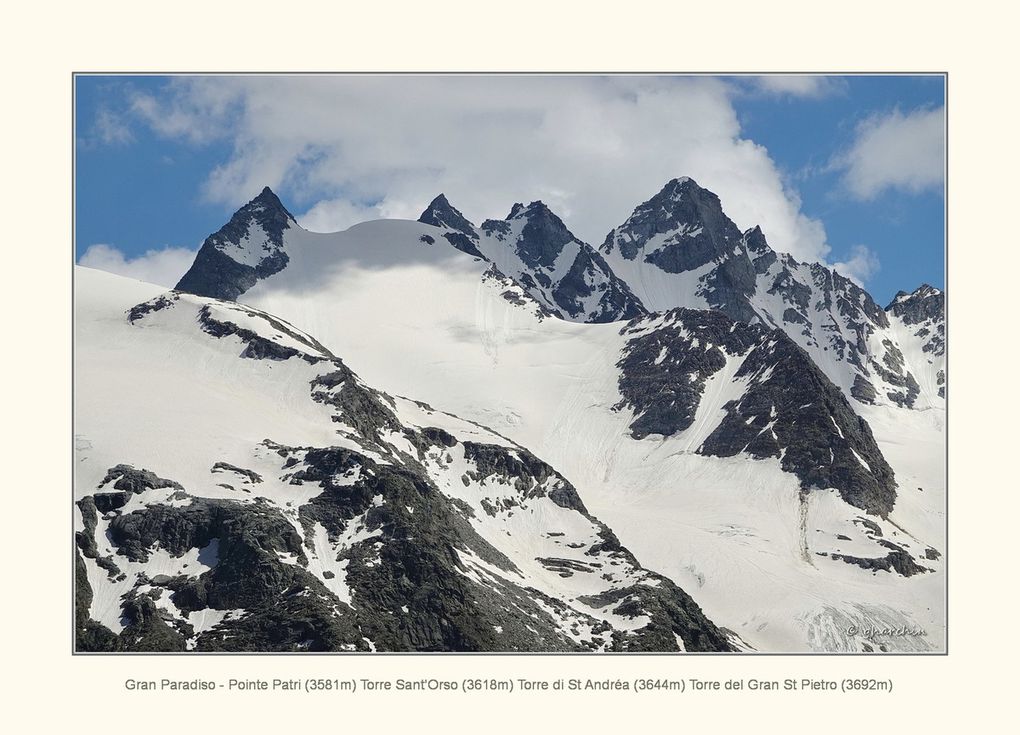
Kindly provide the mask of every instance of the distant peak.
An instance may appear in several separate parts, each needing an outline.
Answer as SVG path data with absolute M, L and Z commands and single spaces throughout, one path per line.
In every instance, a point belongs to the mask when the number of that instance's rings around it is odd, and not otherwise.
M 252 199 L 250 203 L 258 203 L 271 204 L 275 206 L 283 207 L 282 202 L 276 194 L 269 186 L 265 186 L 257 196 Z
M 664 185 L 656 197 L 668 197 L 678 200 L 685 194 L 696 195 L 706 195 L 710 197 L 717 197 L 714 193 L 700 186 L 694 179 L 687 176 L 682 176 L 671 180 Z
M 687 185 L 700 188 L 694 180 L 687 176 L 682 176 L 670 180 L 666 185 L 666 188 L 672 187 L 673 188 L 679 187 Z
M 265 186 L 257 196 L 237 210 L 235 216 L 248 216 L 255 212 L 267 213 L 270 219 L 278 219 L 281 224 L 289 222 L 296 222 L 296 220 L 269 186 Z
M 749 253 L 756 264 L 756 269 L 762 272 L 775 261 L 777 256 L 769 245 L 763 232 L 760 227 L 756 225 L 743 233 L 743 241 Z
M 556 218 L 556 216 L 548 206 L 542 200 L 535 200 L 526 206 L 520 203 L 515 203 L 512 208 L 510 213 L 507 218 L 508 220 L 516 217 L 523 216 L 529 219 L 533 219 L 537 217 L 551 217 Z
M 897 304 L 916 299 L 922 299 L 933 296 L 940 296 L 942 292 L 929 284 L 924 283 L 911 292 L 901 290 L 896 293 L 893 300 L 887 308 L 888 309 Z
M 912 292 L 898 291 L 891 302 L 886 306 L 885 310 L 904 319 L 908 323 L 915 323 L 923 320 L 941 315 L 944 308 L 944 299 L 942 291 L 928 284 L 924 283 Z
M 733 246 L 741 237 L 741 232 L 723 211 L 719 197 L 714 193 L 700 186 L 690 177 L 685 176 L 671 179 L 651 198 L 637 206 L 625 222 L 608 234 L 600 250 L 609 254 L 617 248 L 624 259 L 633 260 L 646 243 L 656 236 L 676 233 L 681 240 L 674 244 L 673 250 L 683 249 L 684 243 L 699 235 L 712 241 L 716 255 L 732 252 Z M 659 264 L 668 272 L 679 272 L 675 268 L 686 270 L 690 263 L 684 266 L 677 262 Z M 702 249 L 699 258 L 704 258 L 709 251 Z M 763 236 L 760 244 L 765 245 Z
M 541 200 L 535 200 L 526 206 L 519 202 L 514 204 L 505 220 L 484 222 L 482 227 L 486 232 L 494 235 L 501 241 L 510 230 L 510 221 L 514 220 L 521 225 L 518 237 L 512 242 L 517 254 L 528 267 L 551 267 L 566 244 L 576 239 L 560 218 L 553 213 Z
M 477 238 L 474 226 L 459 210 L 452 206 L 444 193 L 439 193 L 422 213 L 418 219 L 419 222 L 443 228 L 451 229 L 462 233 L 472 238 Z
M 257 282 L 284 269 L 290 260 L 284 245 L 284 233 L 298 223 L 272 190 L 267 185 L 257 196 L 238 209 L 227 223 L 205 240 L 190 268 L 178 282 L 176 289 L 197 295 L 228 300 L 235 300 Z

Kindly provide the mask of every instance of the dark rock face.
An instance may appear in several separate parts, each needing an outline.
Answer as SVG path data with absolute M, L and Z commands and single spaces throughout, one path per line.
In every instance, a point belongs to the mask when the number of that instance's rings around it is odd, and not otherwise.
M 639 440 L 651 434 L 670 436 L 691 427 L 707 379 L 725 366 L 727 359 L 723 347 L 734 354 L 743 354 L 762 338 L 757 329 L 732 329 L 733 321 L 720 312 L 684 310 L 677 310 L 668 314 L 679 317 L 669 325 L 629 341 L 622 358 L 617 364 L 621 371 L 619 385 L 622 399 L 613 409 L 633 408 L 636 415 L 630 426 L 632 436 Z M 640 330 L 644 320 L 631 320 L 622 333 Z
M 555 474 L 553 468 L 526 450 L 520 449 L 512 454 L 502 447 L 466 441 L 463 443 L 465 458 L 476 465 L 477 471 L 468 474 L 472 479 L 481 480 L 494 475 L 512 479 L 524 498 L 547 494 L 539 487 Z M 579 512 L 588 517 L 588 512 L 575 489 L 569 482 L 563 481 L 547 495 L 558 506 Z
M 481 226 L 482 232 L 491 237 L 501 240 L 505 240 L 506 236 L 510 233 L 511 228 L 509 222 L 502 220 L 496 220 L 488 219 L 483 222 Z
M 899 291 L 890 304 L 886 307 L 886 311 L 901 318 L 906 325 L 918 324 L 931 320 L 944 318 L 944 294 L 939 290 L 927 284 L 923 284 L 911 293 Z
M 809 347 L 825 352 L 834 353 L 855 370 L 857 376 L 870 377 L 866 365 L 870 357 L 867 338 L 877 329 L 889 327 L 889 323 L 886 315 L 866 292 L 853 282 L 827 267 L 815 263 L 808 266 L 811 281 L 810 288 L 792 278 L 787 279 L 784 286 L 793 298 L 799 299 L 798 305 L 810 326 L 809 315 L 814 314 L 817 324 L 815 330 L 807 329 L 802 333 L 807 339 Z M 813 304 L 802 305 L 812 298 L 816 299 Z M 779 291 L 787 300 L 787 292 Z
M 637 208 L 626 222 L 608 235 L 600 250 L 609 254 L 617 248 L 621 256 L 631 261 L 638 258 L 669 273 L 684 273 L 712 263 L 716 264 L 704 281 L 702 292 L 711 307 L 741 321 L 755 321 L 758 315 L 747 300 L 755 292 L 758 272 L 764 272 L 776 258 L 760 229 L 756 228 L 743 235 L 723 211 L 719 198 L 689 178 L 671 180 L 660 192 Z
M 851 390 L 851 396 L 864 404 L 874 405 L 877 393 L 873 385 L 866 379 L 859 375 L 857 375 Z
M 161 295 L 155 298 L 132 307 L 128 312 L 128 321 L 132 324 L 149 314 L 171 308 L 180 298 L 179 294 L 175 292 L 170 292 L 169 294 Z
M 225 226 L 205 240 L 191 267 L 177 284 L 176 290 L 226 300 L 235 300 L 258 281 L 284 269 L 289 260 L 283 245 L 284 232 L 297 223 L 270 188 L 266 187 L 257 197 L 239 209 Z M 242 246 L 242 242 L 252 234 L 255 224 L 266 234 L 264 242 L 247 242 L 248 256 L 242 264 L 227 253 Z
M 615 321 L 644 314 L 645 310 L 626 284 L 614 274 L 604 258 L 590 246 L 576 238 L 556 215 L 543 202 L 537 201 L 527 206 L 516 204 L 505 221 L 487 220 L 481 228 L 488 238 L 512 247 L 526 269 L 515 277 L 536 299 L 547 304 L 556 315 L 569 320 L 596 323 Z M 577 253 L 566 272 L 561 271 L 555 283 L 552 278 L 555 264 L 568 245 L 575 245 Z M 507 241 L 515 220 L 524 222 L 516 242 Z
M 624 225 L 609 234 L 600 249 L 607 253 L 617 249 L 624 258 L 633 261 L 654 236 L 677 231 L 674 236 L 653 253 L 647 253 L 645 258 L 668 272 L 677 273 L 697 268 L 709 262 L 716 256 L 732 249 L 740 239 L 741 234 L 731 220 L 723 214 L 719 198 L 713 193 L 699 186 L 690 178 L 680 178 L 669 181 L 658 194 L 637 207 Z
M 800 317 L 799 322 L 810 323 L 807 314 L 810 304 L 810 300 L 812 293 L 810 287 L 794 278 L 790 270 L 784 266 L 780 271 L 771 284 L 768 293 L 781 295 L 792 307 L 787 309 Z M 798 320 L 792 316 L 785 321 L 797 322 Z
M 614 275 L 602 256 L 587 245 L 582 245 L 570 269 L 555 286 L 552 291 L 552 298 L 571 318 L 580 318 L 590 323 L 602 323 L 637 317 L 647 312 L 625 283 Z M 585 300 L 600 292 L 600 297 L 594 309 L 586 313 Z
M 777 260 L 777 255 L 768 244 L 763 232 L 758 225 L 743 233 L 744 244 L 753 263 L 754 269 L 757 274 L 762 274 L 768 271 Z
M 76 503 L 81 513 L 84 530 L 75 533 L 75 542 L 81 554 L 87 558 L 95 560 L 98 566 L 107 572 L 108 578 L 115 579 L 121 575 L 121 571 L 111 556 L 101 557 L 95 541 L 95 534 L 98 523 L 98 510 L 93 496 L 87 496 Z M 91 591 L 88 596 L 92 598 Z
M 705 276 L 699 291 L 711 307 L 737 320 L 752 322 L 760 318 L 748 299 L 756 292 L 758 275 L 768 270 L 777 257 L 768 245 L 759 227 L 742 233 L 725 214 L 718 197 L 689 178 L 671 180 L 658 194 L 637 207 L 625 223 L 608 234 L 600 250 L 607 254 L 617 251 L 626 260 L 641 260 L 668 273 L 685 273 L 713 263 L 715 267 Z
M 756 290 L 758 268 L 766 269 L 776 256 L 768 246 L 760 229 L 751 230 L 745 236 L 723 212 L 719 198 L 690 179 L 673 179 L 654 197 L 638 207 L 624 225 L 610 233 L 601 249 L 608 253 L 617 248 L 624 259 L 635 260 L 641 252 L 644 261 L 669 273 L 681 273 L 695 270 L 711 263 L 717 264 L 704 281 L 703 293 L 711 307 L 741 321 L 755 321 L 757 314 L 747 300 Z M 647 251 L 655 237 L 666 238 Z
M 922 350 L 932 357 L 942 357 L 945 353 L 945 296 L 943 292 L 927 284 L 924 284 L 909 294 L 903 291 L 898 292 L 891 303 L 886 307 L 886 311 L 901 319 L 904 324 L 912 328 L 914 335 L 923 339 Z M 944 397 L 944 391 L 940 391 L 940 396 Z
M 114 492 L 99 492 L 91 496 L 96 511 L 103 514 L 116 510 L 126 505 L 132 494 L 140 494 L 152 489 L 171 488 L 178 491 L 184 490 L 178 483 L 158 477 L 153 473 L 147 470 L 139 470 L 127 465 L 121 464 L 109 469 L 100 486 L 106 486 L 113 481 Z
M 733 379 L 747 381 L 742 396 L 725 404 L 726 415 L 697 451 L 702 454 L 725 457 L 745 453 L 757 458 L 778 457 L 783 470 L 796 474 L 804 488 L 836 488 L 848 503 L 885 517 L 892 509 L 896 495 L 893 473 L 877 445 L 866 421 L 855 414 L 846 398 L 783 331 L 735 322 L 720 313 L 678 309 L 666 314 L 659 325 L 632 319 L 621 333 L 632 334 L 620 363 L 619 389 L 623 398 L 616 408 L 634 410 L 631 434 L 638 440 L 652 433 L 671 436 L 691 427 L 706 383 L 732 359 L 740 362 Z
M 636 640 L 627 640 L 617 635 L 614 650 L 645 651 L 679 651 L 675 636 L 680 636 L 684 643 L 684 649 L 689 652 L 701 652 L 726 650 L 730 645 L 722 631 L 705 628 L 703 615 L 690 596 L 665 577 L 660 577 L 661 584 L 657 587 L 638 586 L 583 598 L 584 602 L 598 608 L 609 608 L 614 614 L 629 617 L 646 614 L 650 620 Z
M 212 468 L 211 472 L 215 473 L 220 472 L 229 472 L 237 475 L 247 480 L 252 483 L 260 483 L 263 481 L 261 476 L 254 471 L 238 467 L 225 462 L 216 462 Z
M 302 351 L 273 341 L 249 329 L 240 327 L 224 318 L 220 319 L 215 317 L 210 306 L 206 305 L 199 310 L 199 321 L 204 331 L 214 337 L 221 338 L 233 335 L 241 339 L 246 345 L 240 356 L 244 358 L 257 359 L 285 360 L 296 356 L 307 362 L 314 364 L 332 359 L 331 353 L 319 343 L 298 332 L 280 321 L 270 317 L 267 320 L 271 326 L 304 344 L 310 352 Z M 246 308 L 248 314 L 266 317 L 263 313 Z
M 179 490 L 183 489 L 180 484 L 174 481 L 162 478 L 147 470 L 139 470 L 123 463 L 109 469 L 101 484 L 105 486 L 112 481 L 114 489 L 124 491 L 135 494 L 139 494 L 151 489 L 172 488 Z
M 442 235 L 450 244 L 457 249 L 476 257 L 487 260 L 485 256 L 477 247 L 479 236 L 473 224 L 464 217 L 462 213 L 451 205 L 443 193 L 436 197 L 419 217 L 418 222 L 449 230 Z M 427 234 L 424 238 L 432 239 Z
M 902 407 L 912 407 L 920 391 L 920 387 L 911 373 L 905 369 L 903 356 L 900 350 L 889 340 L 884 340 L 883 345 L 887 350 L 883 357 L 882 365 L 875 360 L 871 360 L 871 367 L 885 382 L 903 390 L 888 391 L 886 394 L 889 399 Z
M 531 268 L 543 267 L 552 267 L 566 244 L 577 240 L 558 217 L 541 201 L 534 201 L 526 209 L 517 205 L 507 218 L 507 222 L 520 218 L 526 220 L 515 250 L 524 263 Z
M 403 428 L 394 413 L 385 403 L 380 394 L 365 387 L 353 372 L 341 360 L 335 360 L 333 363 L 334 371 L 317 376 L 311 383 L 311 396 L 314 401 L 332 406 L 338 410 L 333 421 L 348 423 L 356 429 L 361 436 L 376 444 L 380 441 L 380 431 L 400 432 Z
M 474 225 L 464 217 L 462 213 L 451 205 L 444 194 L 439 194 L 421 214 L 417 221 L 438 227 L 451 229 L 462 234 L 471 239 L 477 240 Z
M 488 260 L 483 253 L 479 252 L 476 242 L 477 238 L 471 238 L 459 232 L 446 232 L 444 237 L 453 247 L 475 257 Z
M 231 336 L 239 338 L 245 346 L 239 357 L 250 359 L 269 360 L 285 360 L 296 356 L 312 365 L 336 360 L 330 351 L 316 340 L 285 322 L 253 307 L 233 303 L 228 308 L 212 303 L 205 303 L 199 308 L 197 316 L 199 324 L 204 332 L 219 339 Z M 151 313 L 176 307 L 180 299 L 177 293 L 171 299 L 162 295 L 134 307 L 128 311 L 128 321 L 133 324 L 145 319 Z M 235 311 L 264 323 L 273 334 L 271 339 L 252 329 L 239 326 L 230 319 Z M 281 344 L 274 340 L 288 338 L 298 343 L 302 349 Z
M 75 636 L 76 648 L 80 651 L 103 652 L 112 652 L 117 650 L 118 638 L 114 633 L 104 626 L 89 618 L 89 610 L 93 597 L 93 592 L 88 582 L 86 569 L 80 551 L 76 550 L 75 557 L 75 599 L 74 603 L 75 617 Z
M 892 550 L 885 556 L 876 558 L 865 558 L 835 553 L 831 554 L 831 558 L 861 567 L 875 572 L 880 571 L 894 572 L 906 577 L 931 571 L 927 568 L 917 563 L 913 557 L 903 547 L 891 542 L 883 540 L 879 543 Z
M 482 282 L 493 282 L 503 289 L 500 296 L 511 303 L 533 310 L 539 321 L 556 316 L 553 311 L 531 294 L 538 287 L 530 277 L 522 277 L 519 281 L 505 275 L 495 264 L 491 264 L 482 275 Z

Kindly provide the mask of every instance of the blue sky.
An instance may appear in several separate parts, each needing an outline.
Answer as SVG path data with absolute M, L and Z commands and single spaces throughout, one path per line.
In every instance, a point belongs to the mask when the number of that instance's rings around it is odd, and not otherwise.
M 943 113 L 943 77 L 474 77 L 78 77 L 76 81 L 76 254 L 80 262 L 169 285 L 184 271 L 200 242 L 265 185 L 271 185 L 303 225 L 326 232 L 375 217 L 413 217 L 441 190 L 472 220 L 504 216 L 514 201 L 545 200 L 579 237 L 595 244 L 670 178 L 688 174 L 720 195 L 725 210 L 743 228 L 760 224 L 773 247 L 805 260 L 822 260 L 862 282 L 883 306 L 896 291 L 927 283 L 944 286 Z

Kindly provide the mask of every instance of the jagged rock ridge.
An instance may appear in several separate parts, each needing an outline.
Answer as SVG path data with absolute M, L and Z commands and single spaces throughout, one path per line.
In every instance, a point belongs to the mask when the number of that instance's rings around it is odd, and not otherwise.
M 540 200 L 527 205 L 515 204 L 505 219 L 485 221 L 477 228 L 451 205 L 444 195 L 439 195 L 419 217 L 419 221 L 447 230 L 442 234 L 455 248 L 492 262 L 501 272 L 517 281 L 535 300 L 555 316 L 573 321 L 604 322 L 629 318 L 645 312 L 627 286 L 614 275 L 597 251 L 574 236 L 559 218 Z
M 670 181 L 658 194 L 639 206 L 623 224 L 609 233 L 600 249 L 613 271 L 629 284 L 646 309 L 662 312 L 677 307 L 718 310 L 736 320 L 781 329 L 809 353 L 817 366 L 849 396 L 866 403 L 890 403 L 908 408 L 925 408 L 939 401 L 941 394 L 918 387 L 915 372 L 925 368 L 905 362 L 889 317 L 863 288 L 831 268 L 818 263 L 802 263 L 787 254 L 773 251 L 759 226 L 741 232 L 724 213 L 719 198 L 687 177 Z M 941 313 L 940 304 L 932 298 L 924 308 L 931 319 Z

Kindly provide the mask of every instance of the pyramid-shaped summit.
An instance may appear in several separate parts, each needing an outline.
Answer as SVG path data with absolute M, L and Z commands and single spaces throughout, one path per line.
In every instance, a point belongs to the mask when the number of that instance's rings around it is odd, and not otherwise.
M 432 201 L 419 217 L 417 221 L 438 227 L 451 229 L 477 240 L 474 225 L 457 209 L 451 205 L 445 194 L 441 193 L 432 200 Z
M 176 285 L 177 290 L 204 296 L 234 301 L 257 282 L 284 269 L 290 260 L 284 248 L 284 232 L 297 225 L 296 220 L 267 185 L 257 196 L 238 209 L 224 226 L 205 240 L 191 267 Z
M 741 238 L 741 232 L 734 222 L 724 214 L 719 197 L 690 178 L 683 177 L 670 180 L 655 196 L 638 206 L 624 223 L 608 234 L 600 249 L 605 254 L 617 252 L 625 260 L 636 260 L 642 255 L 668 272 L 677 273 L 700 267 L 714 258 L 731 251 Z

